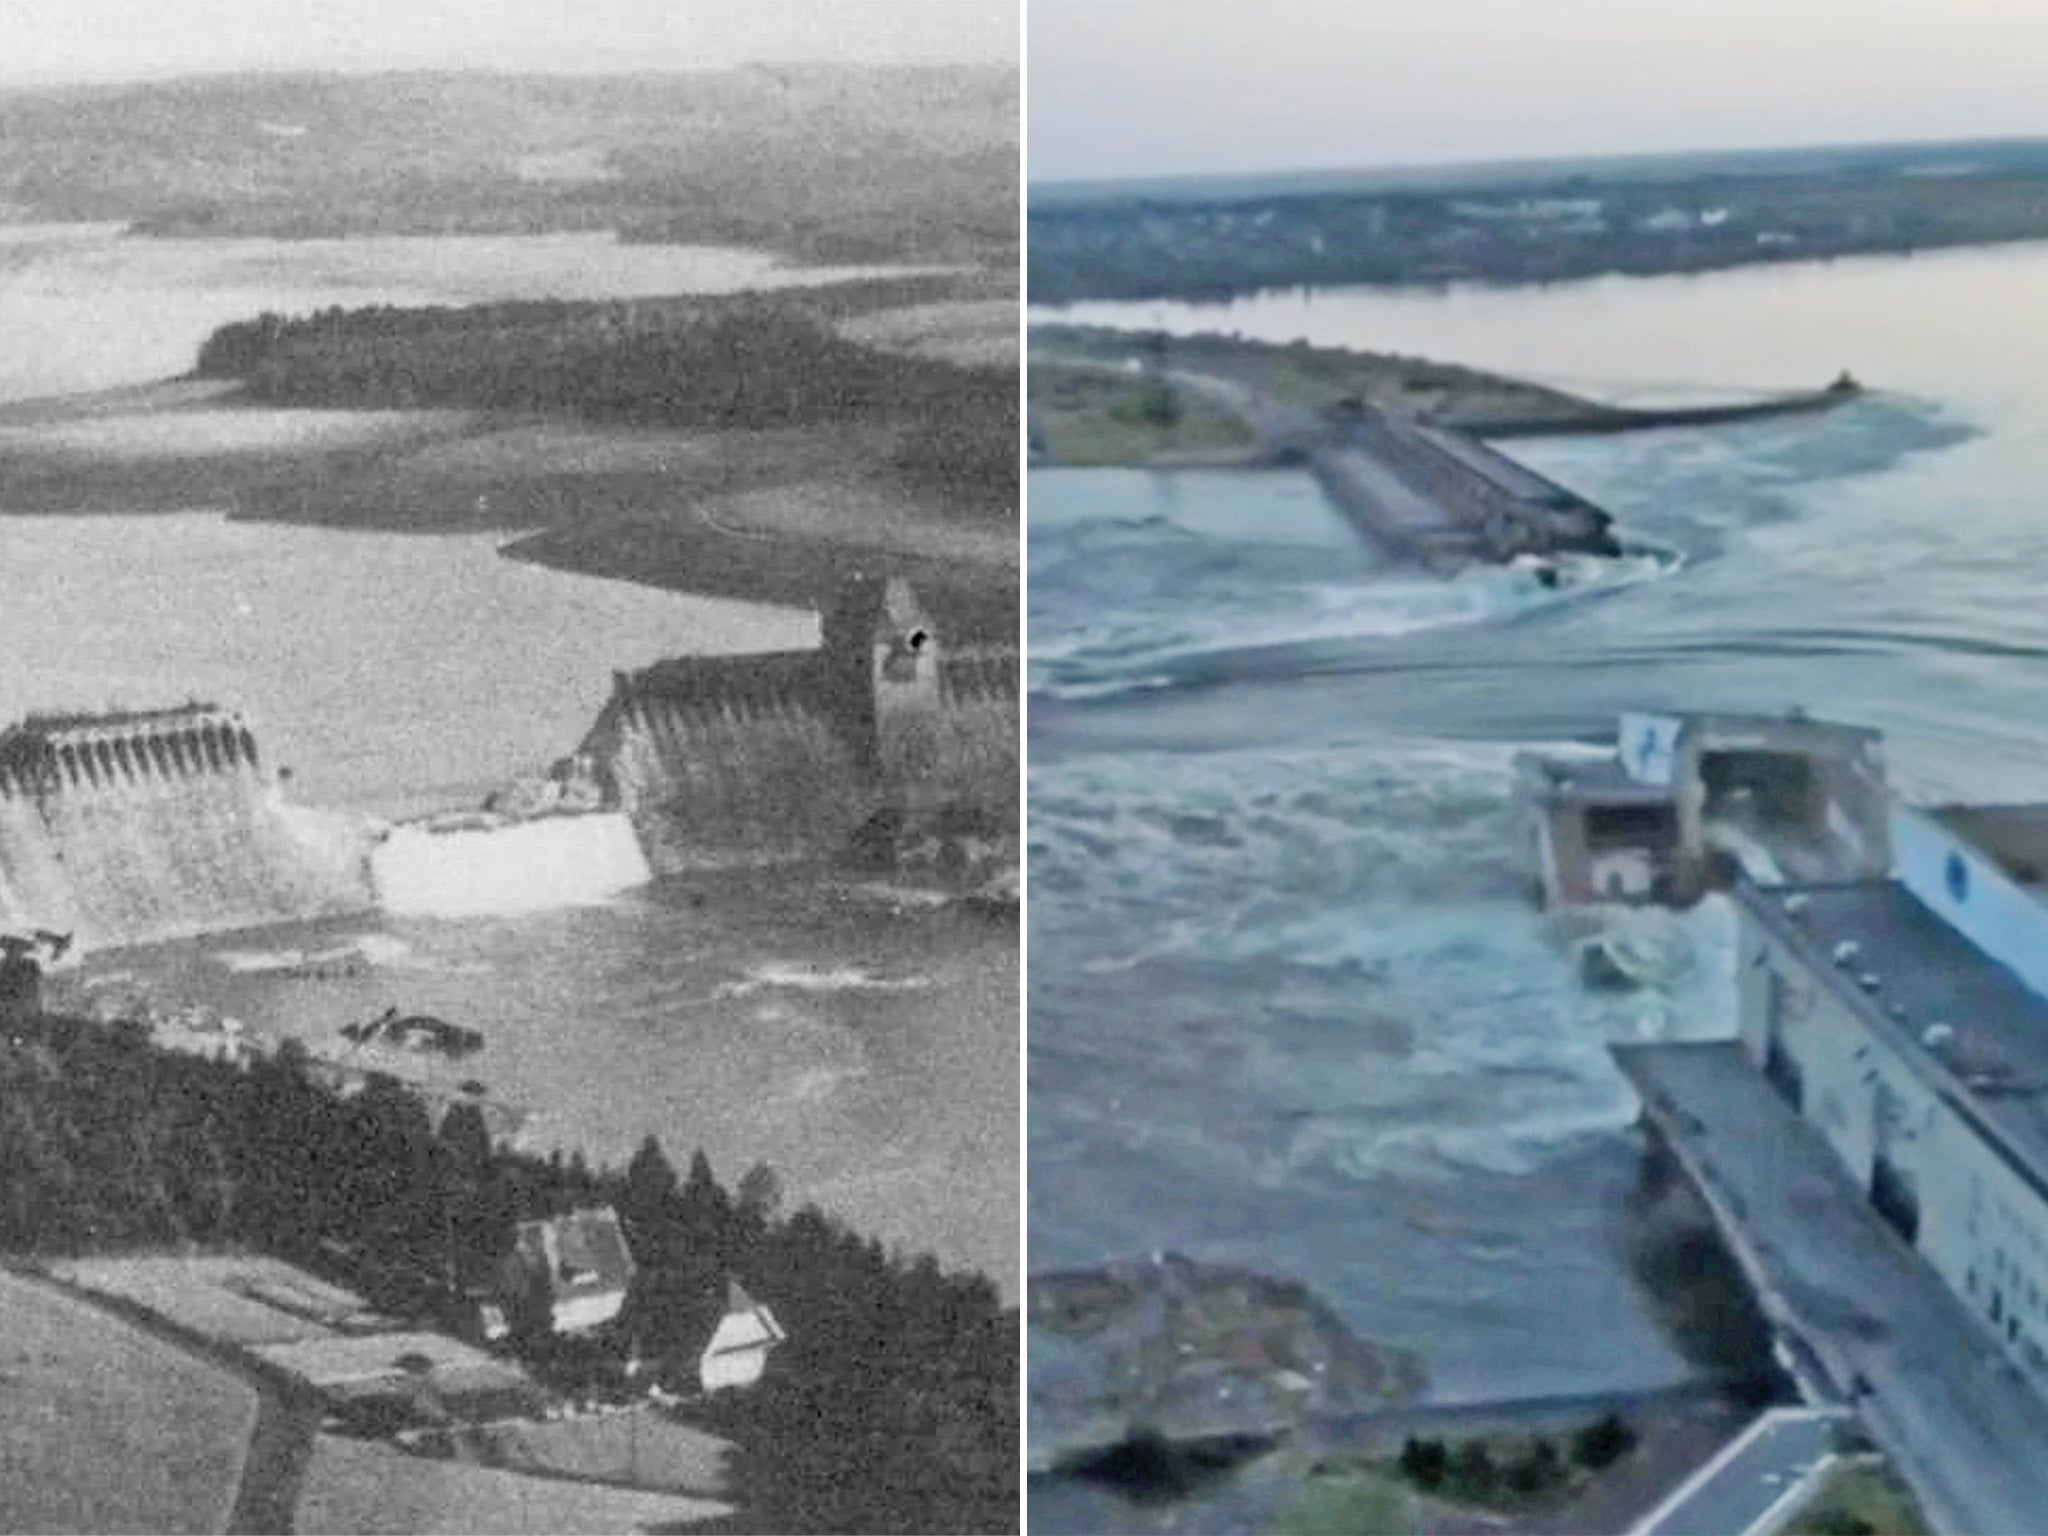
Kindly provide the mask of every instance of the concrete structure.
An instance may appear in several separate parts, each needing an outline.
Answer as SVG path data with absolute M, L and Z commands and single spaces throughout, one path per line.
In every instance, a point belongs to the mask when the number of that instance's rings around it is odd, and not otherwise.
M 1891 824 L 1880 737 L 1875 731 L 1805 718 L 1723 714 L 1631 714 L 1622 718 L 1616 753 L 1610 758 L 1570 758 L 1524 754 L 1515 761 L 1530 865 L 1546 906 L 1601 901 L 1688 903 L 1741 871 L 1758 881 L 1853 878 L 1884 873 L 1891 863 Z
M 735 1279 L 729 1282 L 725 1310 L 699 1360 L 700 1383 L 705 1392 L 752 1385 L 763 1375 L 770 1351 L 787 1338 L 770 1309 L 755 1301 Z
M 870 821 L 978 811 L 991 826 L 1015 827 L 1020 674 L 1015 597 L 977 602 L 914 590 L 901 578 L 854 577 L 821 617 L 821 645 L 814 650 L 742 656 L 685 656 L 615 678 L 614 693 L 582 745 L 607 799 L 630 815 L 655 873 L 834 853 Z
M 1476 561 L 1503 562 L 1522 554 L 1620 554 L 1610 514 L 1466 434 L 1426 424 L 1382 409 L 1355 403 L 1333 414 L 1331 439 L 1310 447 L 1307 463 L 1330 500 L 1367 539 L 1392 556 L 1447 570 Z
M 1920 809 L 1892 806 L 1888 825 L 1894 872 L 1814 884 L 1736 886 L 1739 1039 L 1725 1044 L 1615 1047 L 1650 1120 L 1712 1206 L 1811 1395 L 1850 1401 L 1945 1531 L 2023 1530 L 2048 1504 L 2039 1446 L 2048 1443 L 2048 889 L 2048 806 Z
M 1848 1416 L 1840 1409 L 1789 1408 L 1768 1410 L 1628 1531 L 1628 1536 L 1763 1536 L 1782 1527 L 1813 1490 L 1819 1478 L 1839 1459 L 1835 1450 L 1839 1429 Z
M 367 909 L 371 902 L 358 848 L 285 801 L 279 774 L 261 750 L 248 721 L 233 711 L 196 703 L 166 709 L 32 716 L 0 732 L 0 925 L 74 932 L 83 948 L 126 945 Z
M 1728 1240 L 1809 1399 L 1847 1404 L 1916 1494 L 1935 1529 L 1947 1536 L 2035 1529 L 2048 1502 L 2048 1466 L 2038 1452 L 2048 1441 L 2048 1399 L 2005 1360 L 1982 1325 L 1982 1311 L 1967 1307 L 1877 1213 L 1817 1127 L 1764 1085 L 1740 1041 L 1613 1046 L 1613 1054 L 1640 1097 L 1645 1120 L 1704 1198 Z
M 2048 806 L 1923 812 L 1901 807 L 1894 817 L 1898 878 L 1772 891 L 1739 891 L 1741 1039 L 1746 1057 L 1793 1109 L 1816 1126 L 1871 1204 L 1996 1337 L 2007 1358 L 2048 1395 L 2048 902 L 2037 884 L 2036 852 L 2048 847 Z

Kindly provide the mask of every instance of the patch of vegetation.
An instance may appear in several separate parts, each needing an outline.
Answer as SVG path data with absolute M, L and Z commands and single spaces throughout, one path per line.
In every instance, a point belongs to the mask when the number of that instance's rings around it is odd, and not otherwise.
M 1032 452 L 1047 462 L 1065 465 L 1137 465 L 1179 457 L 1226 456 L 1252 448 L 1256 436 L 1240 417 L 1195 392 L 1156 378 L 1035 360 L 1028 373 L 1028 403 Z
M 1433 1492 L 1442 1486 L 1449 1468 L 1449 1454 L 1441 1439 L 1421 1439 L 1410 1437 L 1405 1441 L 1398 1465 L 1401 1473 L 1407 1480 L 1425 1491 Z
M 316 1082 L 305 1054 L 293 1044 L 246 1067 L 156 1049 L 141 1026 L 41 1017 L 17 1020 L 0 1049 L 0 1251 L 79 1254 L 126 1246 L 241 1245 L 342 1277 L 382 1308 L 420 1319 L 461 1317 L 472 1280 L 495 1271 L 519 1221 L 597 1204 L 616 1207 L 639 1266 L 621 1319 L 596 1335 L 556 1339 L 541 1316 L 515 1320 L 515 1345 L 537 1379 L 568 1392 L 624 1394 L 628 1356 L 654 1361 L 686 1385 L 731 1275 L 773 1308 L 789 1335 L 759 1386 L 714 1407 L 711 1426 L 743 1447 L 732 1468 L 734 1496 L 764 1528 L 789 1531 L 1010 1529 L 1018 1502 L 1020 1325 L 985 1276 L 944 1273 L 933 1258 L 895 1255 L 808 1207 L 786 1218 L 775 1210 L 774 1180 L 751 1173 L 734 1199 L 699 1152 L 681 1179 L 651 1137 L 623 1171 L 590 1167 L 579 1155 L 541 1158 L 493 1146 L 476 1109 L 460 1104 L 435 1126 L 420 1100 L 386 1077 L 345 1099 Z
M 1931 1536 L 1931 1527 L 1906 1486 L 1885 1466 L 1865 1463 L 1842 1465 L 1831 1471 L 1815 1495 L 1785 1528 L 1785 1536 Z
M 0 1531 L 228 1530 L 259 1410 L 255 1392 L 246 1381 L 120 1319 L 74 1301 L 52 1287 L 11 1275 L 0 1278 L 0 1300 L 9 1321 L 5 1391 L 0 1400 Z
M 565 301 L 464 306 L 332 308 L 299 318 L 270 313 L 218 328 L 201 347 L 194 372 L 200 379 L 239 378 L 252 398 L 268 404 L 348 409 L 448 408 L 573 413 L 587 418 L 656 424 L 765 427 L 888 416 L 915 418 L 968 392 L 999 410 L 997 379 L 940 360 L 887 353 L 848 340 L 799 301 L 753 296 L 739 299 L 656 303 Z M 1015 406 L 1011 406 L 1009 444 L 1015 446 Z
M 1629 1257 L 1631 1273 L 1671 1333 L 1679 1350 L 1697 1367 L 1761 1402 L 1779 1399 L 1790 1389 L 1773 1353 L 1771 1329 L 1745 1276 L 1709 1219 L 1650 1214 L 1636 1236 Z
M 1013 519 L 1018 501 L 1016 380 L 1011 369 L 966 367 L 940 358 L 893 353 L 848 340 L 835 327 L 846 311 L 876 300 L 870 285 L 854 285 L 856 292 L 824 296 L 618 302 L 552 301 L 465 306 L 333 308 L 299 318 L 270 313 L 220 327 L 202 345 L 194 371 L 198 378 L 240 380 L 249 399 L 277 406 L 411 411 L 429 407 L 537 414 L 638 427 L 682 427 L 732 431 L 873 427 L 891 434 L 883 462 L 904 482 L 954 511 Z
M 1282 1513 L 1274 1526 L 1275 1536 L 1392 1536 L 1417 1529 L 1416 1500 L 1410 1492 L 1383 1476 L 1357 1470 L 1311 1478 L 1291 1506 Z
M 1597 413 L 1598 407 L 1569 393 L 1475 369 L 1418 358 L 1311 344 L 1304 340 L 1281 344 L 1215 334 L 1182 336 L 1090 326 L 1043 324 L 1032 326 L 1034 428 L 1040 404 L 1035 376 L 1041 366 L 1078 365 L 1134 372 L 1141 361 L 1150 372 L 1202 375 L 1253 391 L 1288 405 L 1322 413 L 1341 405 L 1364 403 L 1454 422 L 1470 420 L 1578 423 Z M 1192 392 L 1184 387 L 1175 392 L 1185 404 Z M 1211 410 L 1219 409 L 1211 397 L 1202 402 Z
M 1610 1413 L 1578 1433 L 1573 1439 L 1572 1458 L 1578 1465 L 1594 1471 L 1602 1470 L 1628 1455 L 1638 1443 L 1638 1434 L 1619 1414 Z
M 1453 1443 L 1440 1438 L 1409 1437 L 1390 1470 L 1409 1486 L 1423 1494 L 1463 1506 L 1512 1512 L 1551 1505 L 1627 1455 L 1637 1443 L 1636 1432 L 1618 1416 L 1611 1414 L 1579 1431 L 1572 1439 L 1568 1456 L 1553 1439 L 1543 1435 L 1479 1437 Z
M 1246 1434 L 1175 1440 L 1149 1429 L 1140 1429 L 1110 1446 L 1061 1459 L 1058 1471 L 1106 1486 L 1137 1503 L 1174 1503 L 1193 1496 L 1233 1473 L 1249 1461 L 1272 1450 L 1276 1442 L 1271 1436 Z

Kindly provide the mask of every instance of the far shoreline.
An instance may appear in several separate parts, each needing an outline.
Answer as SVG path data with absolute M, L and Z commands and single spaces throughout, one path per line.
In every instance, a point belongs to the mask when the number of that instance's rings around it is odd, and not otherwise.
M 804 608 L 835 586 L 849 561 L 891 565 L 918 581 L 976 592 L 1014 589 L 1018 571 L 1014 526 L 957 513 L 887 472 L 886 433 L 860 424 L 728 430 L 586 422 L 540 413 L 479 410 L 353 410 L 281 407 L 255 402 L 234 382 L 178 377 L 70 395 L 0 403 L 0 516 L 89 516 L 211 511 L 235 520 L 401 533 L 496 534 L 505 559 L 711 597 Z

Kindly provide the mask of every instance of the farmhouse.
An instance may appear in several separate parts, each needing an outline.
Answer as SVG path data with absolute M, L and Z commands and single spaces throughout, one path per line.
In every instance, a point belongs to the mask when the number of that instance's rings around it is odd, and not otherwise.
M 752 1385 L 764 1372 L 769 1352 L 787 1338 L 770 1309 L 754 1300 L 736 1279 L 729 1282 L 725 1310 L 699 1360 L 700 1383 L 706 1392 Z
M 544 1310 L 554 1332 L 569 1334 L 586 1332 L 614 1320 L 622 1309 L 635 1267 L 616 1213 L 609 1206 L 582 1210 L 558 1218 L 520 1222 L 512 1249 L 499 1266 L 493 1294 L 479 1309 L 483 1337 L 494 1340 L 507 1336 L 522 1305 Z

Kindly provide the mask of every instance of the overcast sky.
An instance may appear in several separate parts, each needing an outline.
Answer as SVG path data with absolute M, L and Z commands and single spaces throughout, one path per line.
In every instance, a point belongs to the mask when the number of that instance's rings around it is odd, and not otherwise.
M 1695 148 L 2048 134 L 2048 0 L 1028 0 L 1029 173 L 1032 179 L 1330 167 Z
M 0 80 L 33 82 L 117 80 L 242 69 L 337 69 L 478 68 L 508 71 L 600 72 L 710 68 L 755 62 L 807 61 L 1016 63 L 1019 0 L 0 0 Z

